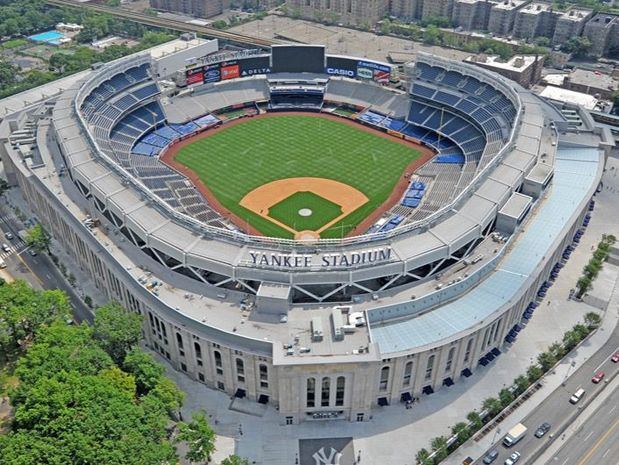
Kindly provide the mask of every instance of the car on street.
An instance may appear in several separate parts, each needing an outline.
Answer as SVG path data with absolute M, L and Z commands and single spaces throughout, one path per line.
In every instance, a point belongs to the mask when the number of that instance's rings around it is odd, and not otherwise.
M 540 438 L 542 437 L 550 430 L 551 426 L 548 422 L 543 422 L 538 428 L 535 432 L 535 437 Z
M 498 458 L 499 454 L 498 450 L 493 450 L 484 456 L 483 461 L 484 464 L 488 465 L 492 463 Z
M 611 358 L 611 361 L 615 363 L 618 363 L 619 361 L 619 352 L 615 352 Z
M 510 457 L 505 460 L 504 465 L 513 465 L 517 462 L 518 462 L 521 456 L 521 454 L 520 453 L 516 451 L 511 454 Z
M 603 371 L 598 371 L 592 378 L 592 382 L 596 384 L 598 383 L 604 378 L 605 374 Z
M 35 255 L 36 257 L 37 253 L 34 249 L 30 248 L 28 251 L 29 254 L 34 257 Z
M 9 244 L 3 243 L 1 247 L 4 252 L 10 252 L 10 247 L 7 245 Z
M 6 239 L 11 240 L 15 237 L 14 236 L 11 232 L 6 232 L 5 235 Z

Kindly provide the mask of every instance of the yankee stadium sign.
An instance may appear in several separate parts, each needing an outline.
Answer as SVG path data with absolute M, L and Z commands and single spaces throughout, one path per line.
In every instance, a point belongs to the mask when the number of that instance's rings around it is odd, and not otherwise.
M 249 264 L 253 266 L 291 269 L 306 268 L 345 268 L 373 264 L 390 260 L 392 249 L 389 247 L 380 248 L 344 253 L 328 253 L 318 256 L 310 254 L 287 254 L 271 252 L 253 251 L 249 250 Z

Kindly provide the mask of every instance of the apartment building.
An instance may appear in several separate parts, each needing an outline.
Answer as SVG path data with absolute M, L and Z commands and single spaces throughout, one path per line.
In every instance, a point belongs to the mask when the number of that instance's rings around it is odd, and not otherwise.
M 553 11 L 551 3 L 533 2 L 523 7 L 517 11 L 514 24 L 513 36 L 517 38 L 532 40 L 538 37 L 543 37 L 552 38 L 554 33 L 556 23 L 559 15 Z
M 571 8 L 559 16 L 556 22 L 555 29 L 552 40 L 552 45 L 559 45 L 565 43 L 569 38 L 582 35 L 586 23 L 593 16 L 593 11 L 588 9 L 576 8 Z
M 391 13 L 392 15 L 405 20 L 421 19 L 422 16 L 423 0 L 391 0 Z
M 459 26 L 466 30 L 486 30 L 488 26 L 488 22 L 491 9 L 494 4 L 495 3 L 488 0 L 455 0 L 452 15 L 452 21 L 455 26 Z
M 589 20 L 586 24 L 583 31 L 583 35 L 591 41 L 592 46 L 590 50 L 590 54 L 596 56 L 602 56 L 608 54 L 611 48 L 619 47 L 619 16 L 606 13 L 598 13 Z
M 287 5 L 290 10 L 299 12 L 304 19 L 316 19 L 317 16 L 321 16 L 329 15 L 339 22 L 354 25 L 372 25 L 389 13 L 389 0 L 288 0 Z
M 519 10 L 528 3 L 528 0 L 503 0 L 491 6 L 489 14 L 487 30 L 497 35 L 506 36 L 510 35 L 513 29 L 516 15 Z
M 439 17 L 451 18 L 453 13 L 454 6 L 455 0 L 424 0 L 422 8 L 422 17 L 425 18 L 432 16 Z
M 153 9 L 171 12 L 180 13 L 202 18 L 209 18 L 223 13 L 224 9 L 229 7 L 229 1 L 227 0 L 224 5 L 224 0 L 150 0 L 150 5 Z

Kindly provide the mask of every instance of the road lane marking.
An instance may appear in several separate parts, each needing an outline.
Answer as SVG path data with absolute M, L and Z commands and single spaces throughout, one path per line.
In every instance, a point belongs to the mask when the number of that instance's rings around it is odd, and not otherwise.
M 593 435 L 593 431 L 592 431 L 583 439 L 586 441 Z
M 32 275 L 37 281 L 41 287 L 45 288 L 42 281 L 34 272 L 30 267 L 23 259 L 18 253 L 16 256 L 21 262 L 30 272 Z
M 610 360 L 611 357 L 618 351 L 619 351 L 619 346 L 616 350 L 611 353 L 604 359 L 601 364 L 592 371 L 597 372 L 600 367 Z
M 616 409 L 617 405 L 614 405 L 610 411 L 608 412 L 611 413 Z
M 609 453 L 611 449 L 609 447 L 602 456 L 602 458 L 605 458 L 608 453 Z
M 585 455 L 578 463 L 578 465 L 584 465 L 589 459 L 597 449 L 607 438 L 619 424 L 619 418 L 596 442 L 589 450 Z
M 562 464 L 562 465 L 566 465 L 569 459 L 569 455 Z

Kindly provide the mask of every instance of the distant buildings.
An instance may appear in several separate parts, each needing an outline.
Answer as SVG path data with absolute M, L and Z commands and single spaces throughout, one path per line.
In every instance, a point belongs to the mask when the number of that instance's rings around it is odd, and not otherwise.
M 346 24 L 359 25 L 372 25 L 385 17 L 389 12 L 389 0 L 287 0 L 286 4 L 289 11 L 300 14 L 302 18 L 313 19 L 329 17 L 335 22 L 341 22 Z M 399 5 L 403 8 L 409 8 L 402 0 Z
M 591 10 L 579 8 L 570 8 L 569 10 L 561 14 L 557 19 L 552 41 L 552 45 L 561 45 L 571 38 L 582 35 L 584 28 L 587 22 L 593 15 L 593 11 Z
M 510 35 L 513 29 L 517 11 L 528 2 L 525 0 L 504 0 L 495 4 L 491 7 L 487 29 L 491 32 L 498 35 L 505 36 Z
M 203 18 L 209 18 L 223 13 L 224 9 L 224 0 L 150 0 L 150 6 L 155 9 L 165 11 L 180 13 Z
M 514 57 L 507 61 L 503 61 L 497 56 L 491 56 L 482 55 L 478 56 L 472 56 L 464 60 L 468 62 L 502 75 L 518 83 L 524 87 L 528 88 L 540 81 L 542 69 L 544 64 L 544 57 L 536 55 L 519 55 Z
M 583 35 L 591 41 L 592 46 L 590 52 L 591 55 L 598 56 L 606 55 L 613 47 L 619 47 L 619 16 L 605 13 L 597 13 L 591 20 L 587 22 L 584 28 Z

